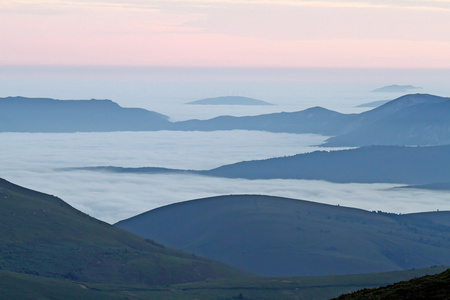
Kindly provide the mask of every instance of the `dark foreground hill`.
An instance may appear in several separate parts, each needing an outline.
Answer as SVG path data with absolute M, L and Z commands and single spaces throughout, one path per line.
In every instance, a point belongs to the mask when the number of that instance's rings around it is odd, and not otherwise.
M 210 170 L 201 171 L 159 168 L 155 167 L 127 168 L 108 166 L 72 168 L 66 168 L 65 170 L 79 170 L 102 171 L 120 173 L 159 174 L 161 173 L 196 174 L 228 178 L 263 179 L 296 179 L 319 180 L 342 183 L 399 183 L 416 185 L 420 188 L 446 188 L 450 179 L 450 145 L 443 146 L 417 147 L 383 146 L 371 146 L 348 150 L 328 151 L 317 151 L 309 153 L 263 160 L 247 161 L 226 165 Z
M 43 98 L 8 97 L 6 98 L 0 98 L 0 132 L 88 132 L 119 131 L 137 131 L 160 130 L 166 128 L 170 123 L 164 115 L 138 108 L 124 108 L 109 100 L 59 100 Z
M 29 190 L 0 179 L 0 269 L 20 273 L 32 274 L 46 277 L 61 278 L 91 282 L 128 283 L 151 285 L 187 282 L 212 278 L 225 278 L 243 274 L 242 272 L 219 263 L 167 248 L 152 241 L 144 239 L 93 218 L 75 209 L 56 197 Z
M 401 300 L 432 299 L 437 300 L 450 299 L 450 269 L 440 274 L 434 275 L 429 275 L 419 278 L 413 279 L 409 281 L 401 282 L 385 287 L 373 289 L 365 289 L 351 294 L 343 295 L 337 298 L 339 300 L 379 300 L 386 299 L 384 300 L 392 299 Z
M 380 272 L 450 264 L 450 212 L 437 212 L 401 215 L 371 212 L 355 209 L 271 196 L 242 195 L 240 196 L 223 196 L 183 202 L 159 208 L 120 222 L 115 225 L 144 237 L 150 238 L 169 246 L 218 260 L 261 275 L 270 276 L 301 276 Z

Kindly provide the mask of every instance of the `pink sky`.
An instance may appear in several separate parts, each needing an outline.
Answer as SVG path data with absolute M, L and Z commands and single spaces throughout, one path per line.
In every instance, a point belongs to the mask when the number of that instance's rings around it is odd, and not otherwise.
M 375 0 L 358 1 L 346 0 L 311 1 L 239 0 L 194 1 L 176 0 L 157 1 L 139 0 L 105 0 L 101 2 L 84 0 L 64 1 L 4 1 L 0 1 L 0 65 L 125 65 L 166 66 L 249 66 L 338 67 L 413 68 L 450 68 L 450 0 L 399 0 L 395 1 Z

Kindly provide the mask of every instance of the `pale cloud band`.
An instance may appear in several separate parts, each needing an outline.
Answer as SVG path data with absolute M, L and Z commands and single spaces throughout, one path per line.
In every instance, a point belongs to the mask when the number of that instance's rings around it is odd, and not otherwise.
M 67 7 L 71 6 L 78 7 L 98 7 L 115 9 L 146 10 L 165 10 L 172 4 L 191 6 L 204 9 L 216 5 L 264 5 L 279 6 L 302 7 L 331 8 L 351 8 L 392 9 L 438 10 L 450 11 L 450 0 L 420 0 L 380 1 L 342 1 L 338 0 L 332 1 L 318 1 L 286 0 L 282 1 L 266 0 L 185 0 L 147 1 L 115 1 L 111 0 L 99 1 L 59 1 L 51 0 L 47 1 L 33 0 L 19 0 L 17 1 L 11 1 L 0 3 L 4 7 L 19 5 L 38 5 L 43 7 L 48 6 L 60 6 Z
M 362 67 L 441 68 L 450 67 L 449 36 L 447 30 L 450 26 L 450 1 L 412 0 L 388 1 L 359 1 L 243 0 L 168 0 L 164 1 L 120 0 L 89 1 L 85 0 L 61 1 L 50 0 L 46 1 L 29 0 L 0 1 L 0 28 L 9 28 L 0 32 L 0 40 L 9 41 L 0 50 L 0 64 L 136 65 L 179 66 L 273 66 L 318 67 Z

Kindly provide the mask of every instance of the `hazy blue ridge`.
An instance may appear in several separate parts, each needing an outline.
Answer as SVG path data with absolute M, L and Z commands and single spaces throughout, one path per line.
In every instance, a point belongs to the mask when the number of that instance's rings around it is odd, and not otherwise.
M 324 145 L 333 147 L 340 146 L 390 145 L 435 145 L 450 144 L 450 99 L 429 95 L 416 94 L 418 95 L 412 95 L 404 96 L 383 105 L 368 112 L 360 114 L 362 118 L 359 126 L 353 131 L 337 136 L 329 138 Z
M 357 107 L 364 107 L 375 108 L 387 103 L 393 100 L 377 100 L 379 101 L 374 101 L 366 103 L 361 104 L 356 106 Z
M 450 144 L 450 99 L 426 94 L 413 94 L 400 97 L 372 110 L 358 114 L 344 114 L 318 107 L 296 112 L 285 112 L 243 117 L 222 116 L 207 120 L 191 120 L 180 122 L 169 122 L 167 117 L 154 112 L 136 108 L 123 108 L 110 100 L 70 101 L 16 97 L 0 98 L 0 131 L 25 132 L 70 132 L 83 131 L 87 132 L 112 131 L 142 131 L 163 130 L 186 131 L 247 130 L 294 133 L 310 133 L 331 136 L 324 145 L 332 147 L 339 146 L 392 145 L 437 145 Z
M 343 114 L 320 107 L 315 107 L 297 112 L 289 112 L 275 113 L 256 116 L 235 117 L 231 116 L 222 116 L 207 120 L 191 120 L 173 123 L 172 130 L 191 130 L 204 131 L 227 130 L 234 130 L 238 129 L 245 130 L 255 130 L 273 132 L 300 133 L 311 133 L 327 135 L 337 135 L 352 130 L 359 115 L 353 114 Z
M 166 128 L 170 122 L 166 116 L 153 112 L 138 108 L 124 108 L 110 100 L 59 100 L 43 98 L 8 97 L 6 98 L 0 98 L 0 131 L 21 132 L 91 132 L 114 131 L 135 131 L 158 130 Z
M 189 170 L 175 169 L 156 167 L 138 167 L 134 168 L 128 167 L 106 166 L 95 166 L 91 167 L 77 167 L 59 168 L 56 170 L 67 171 L 95 171 L 104 172 L 121 173 L 154 174 L 186 174 L 191 173 L 193 174 L 197 173 L 201 173 L 202 171 Z
M 417 189 L 438 190 L 437 191 L 441 190 L 442 191 L 450 191 L 450 182 L 435 182 L 437 183 L 433 183 L 418 185 L 412 185 L 400 187 L 400 188 Z
M 193 130 L 204 131 L 241 129 L 246 130 L 257 130 L 273 132 L 306 133 L 312 133 L 333 136 L 323 145 L 333 147 L 342 146 L 391 145 L 437 145 L 450 144 L 450 98 L 441 97 L 427 94 L 411 94 L 397 98 L 369 111 L 358 114 L 343 114 L 318 107 L 311 108 L 303 111 L 288 113 L 277 113 L 247 117 L 222 116 L 207 120 L 191 120 L 174 123 L 171 129 L 176 130 Z
M 370 212 L 358 209 L 321 204 L 307 201 L 269 196 L 253 195 L 229 195 L 182 202 L 155 209 L 117 223 L 116 226 L 166 245 L 211 258 L 266 276 L 298 276 L 346 274 L 401 270 L 438 265 L 448 265 L 450 261 L 450 212 L 435 212 L 401 215 Z
M 319 180 L 341 183 L 383 183 L 426 184 L 450 181 L 450 144 L 442 146 L 417 147 L 395 146 L 370 146 L 347 150 L 327 151 L 319 151 L 291 156 L 272 158 L 263 160 L 245 161 L 223 166 L 209 170 L 187 170 L 160 168 L 154 167 L 126 168 L 109 166 L 69 168 L 63 170 L 108 171 L 108 172 L 153 174 L 158 173 L 179 173 L 231 178 L 260 179 L 296 179 Z
M 322 180 L 341 183 L 393 183 L 424 184 L 445 181 L 450 181 L 450 145 L 443 146 L 421 147 L 381 146 L 372 146 L 355 149 L 335 151 L 319 151 L 287 157 L 274 158 L 264 160 L 248 161 L 224 166 L 205 172 L 208 175 L 231 178 L 264 179 L 299 179 Z
M 264 101 L 252 98 L 239 96 L 222 96 L 224 97 L 207 98 L 199 100 L 186 103 L 186 104 L 197 105 L 237 105 L 256 106 L 263 105 L 268 106 L 273 105 L 275 105 Z
M 388 85 L 390 86 L 386 86 L 382 87 L 372 90 L 372 92 L 376 92 L 395 93 L 406 93 L 416 89 L 421 89 L 420 87 L 416 87 L 411 85 Z

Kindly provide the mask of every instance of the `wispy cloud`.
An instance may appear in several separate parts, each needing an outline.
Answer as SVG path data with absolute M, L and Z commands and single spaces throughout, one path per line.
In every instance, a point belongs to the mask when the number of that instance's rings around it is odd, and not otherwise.
M 279 6 L 302 7 L 333 8 L 360 8 L 383 9 L 406 9 L 429 10 L 442 10 L 446 11 L 450 10 L 450 1 L 446 0 L 410 0 L 388 1 L 384 0 L 378 1 L 348 1 L 334 0 L 322 1 L 284 0 L 280 1 L 272 0 L 177 0 L 155 1 L 150 2 L 137 0 L 129 1 L 116 1 L 112 0 L 98 1 L 67 1 L 49 0 L 44 2 L 36 0 L 17 0 L 4 3 L 3 6 L 8 6 L 16 4 L 21 5 L 58 6 L 66 7 L 70 6 L 77 7 L 94 7 L 116 9 L 143 10 L 151 10 L 155 11 L 169 7 L 175 8 L 169 5 L 174 3 L 179 5 L 192 6 L 199 8 L 206 8 L 217 5 L 266 5 Z

